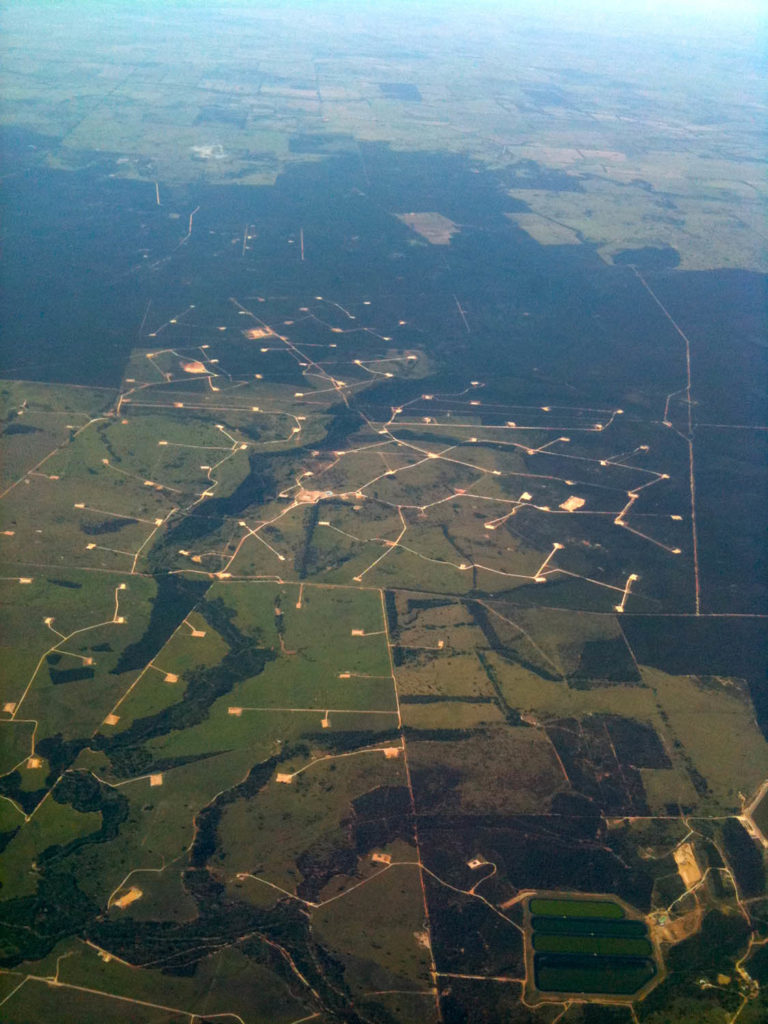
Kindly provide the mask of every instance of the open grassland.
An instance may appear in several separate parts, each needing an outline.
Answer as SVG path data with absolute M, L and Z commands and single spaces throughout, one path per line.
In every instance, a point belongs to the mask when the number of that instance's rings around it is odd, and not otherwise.
M 276 973 L 235 948 L 224 950 L 202 961 L 194 976 L 187 978 L 170 976 L 158 970 L 143 971 L 137 979 L 135 971 L 114 960 L 107 963 L 93 950 L 82 947 L 62 964 L 60 979 L 64 984 L 79 985 L 132 999 L 181 1007 L 189 1013 L 204 1016 L 216 1016 L 220 1013 L 238 1013 L 257 1021 L 273 1020 L 278 1024 L 295 1020 L 303 1005 L 292 993 L 289 986 Z
M 320 908 L 313 913 L 313 927 L 345 965 L 345 977 L 353 991 L 361 993 L 388 989 L 425 990 L 430 987 L 429 969 L 430 959 L 425 943 L 423 901 L 418 866 L 412 862 L 391 867 L 343 898 Z
M 327 860 L 331 866 L 333 850 L 344 851 L 348 848 L 347 828 L 353 813 L 353 801 L 380 787 L 400 787 L 405 781 L 402 757 L 386 757 L 382 747 L 378 748 L 345 756 L 324 757 L 314 763 L 305 754 L 280 765 L 280 775 L 291 780 L 286 783 L 274 778 L 252 799 L 235 802 L 226 809 L 220 823 L 221 851 L 214 861 L 231 876 L 241 873 L 257 876 L 257 884 L 270 885 L 292 892 Z M 343 872 L 353 876 L 357 873 L 353 847 Z
M 0 386 L 0 420 L 3 442 L 3 462 L 0 471 L 1 491 L 12 485 L 33 469 L 42 472 L 53 453 L 111 404 L 115 394 L 113 390 L 25 381 L 1 381 Z

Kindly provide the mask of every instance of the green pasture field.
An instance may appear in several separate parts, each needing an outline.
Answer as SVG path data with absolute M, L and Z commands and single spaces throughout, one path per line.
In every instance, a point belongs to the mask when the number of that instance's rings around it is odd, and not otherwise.
M 74 660 L 83 664 L 82 659 L 92 658 L 92 665 L 85 665 L 93 677 L 54 684 L 50 672 L 51 666 L 41 656 L 41 665 L 35 676 L 23 681 L 24 687 L 31 681 L 26 698 L 17 709 L 17 717 L 38 721 L 37 740 L 60 733 L 66 738 L 87 737 L 96 731 L 117 700 L 124 694 L 136 677 L 136 671 L 115 672 L 122 648 L 141 639 L 149 621 L 150 603 L 156 592 L 156 585 L 152 579 L 133 576 L 124 591 L 116 591 L 119 598 L 119 618 L 125 618 L 124 622 L 113 621 L 115 606 L 115 583 L 110 579 L 112 593 L 102 593 L 103 602 L 100 621 L 83 617 L 78 625 L 73 625 L 69 639 L 62 640 L 52 634 L 49 650 L 56 644 L 55 651 L 72 652 L 80 656 Z M 57 616 L 52 624 L 63 632 Z M 70 658 L 61 664 L 74 664 Z
M 498 676 L 503 693 L 510 706 L 533 713 L 544 722 L 547 718 L 594 713 L 618 714 L 651 724 L 663 740 L 672 760 L 672 769 L 641 769 L 650 806 L 659 813 L 670 803 L 696 804 L 703 809 L 739 810 L 738 793 L 756 788 L 768 769 L 768 753 L 753 717 L 751 706 L 735 690 L 724 687 L 719 691 L 697 685 L 692 677 L 666 675 L 654 669 L 642 668 L 643 686 L 606 686 L 574 691 L 563 683 L 543 679 L 518 665 L 511 665 L 492 653 L 486 655 Z M 703 794 L 694 791 L 688 769 L 692 765 L 707 781 L 710 792 Z M 746 778 L 743 773 L 748 762 L 749 770 Z M 749 752 L 748 761 L 744 761 L 745 751 Z
M 0 480 L 4 487 L 19 479 L 59 446 L 66 442 L 94 416 L 99 415 L 110 403 L 115 396 L 114 390 L 24 381 L 0 381 L 0 422 L 3 426 L 3 461 L 0 470 Z M 49 472 L 47 467 L 40 471 Z
M 504 695 L 510 705 L 522 711 L 530 711 L 544 718 L 594 713 L 623 714 L 634 718 L 655 720 L 656 708 L 652 693 L 646 687 L 596 686 L 587 690 L 576 690 L 569 687 L 565 680 L 545 678 L 520 664 L 514 664 L 491 651 L 485 655 L 497 676 Z M 554 674 L 553 665 L 549 664 L 549 673 Z M 546 670 L 547 663 L 543 661 L 542 668 Z
M 8 999 L 4 1006 L 5 1020 L 10 1024 L 41 1024 L 61 1018 L 62 1011 L 68 1014 L 80 1024 L 103 1024 L 106 1019 L 115 1024 L 184 1024 L 189 1018 L 187 1012 L 152 1008 L 128 1000 L 71 989 L 56 988 L 42 980 L 30 979 Z
M 128 818 L 117 836 L 109 842 L 81 848 L 71 860 L 81 887 L 91 898 L 104 906 L 126 877 L 136 869 L 158 868 L 186 854 L 195 832 L 195 816 L 221 791 L 235 785 L 245 778 L 253 765 L 269 755 L 265 750 L 242 749 L 225 752 L 209 758 L 195 761 L 161 772 L 162 784 L 154 787 L 146 774 L 117 785 L 117 792 L 128 801 Z M 140 874 L 129 879 L 127 884 L 142 887 Z
M 2 698 L 16 705 L 16 718 L 39 721 L 37 739 L 59 732 L 72 737 L 88 735 L 95 729 L 132 680 L 126 672 L 118 676 L 111 674 L 124 647 L 140 639 L 149 621 L 150 602 L 157 590 L 153 580 L 136 576 L 124 584 L 119 576 L 66 571 L 37 576 L 25 590 L 25 605 L 14 605 L 7 609 L 6 644 L 14 643 L 8 652 Z M 93 678 L 53 684 L 50 669 L 69 668 L 81 665 L 93 673 Z M 118 614 L 125 622 L 114 622 L 116 597 L 119 603 Z M 46 655 L 62 656 L 56 665 L 46 661 Z M 99 680 L 98 690 L 94 690 L 94 678 Z M 51 619 L 50 627 L 44 623 L 47 618 Z
M 5 774 L 20 766 L 31 754 L 34 731 L 34 723 L 27 721 L 12 721 L 6 718 L 0 720 L 0 773 Z
M 464 594 L 472 587 L 472 575 L 470 571 L 462 572 L 450 564 L 444 564 L 442 560 L 431 561 L 420 554 L 403 546 L 408 544 L 407 533 L 398 547 L 391 549 L 384 559 L 362 577 L 365 583 L 386 589 L 398 586 L 407 589 L 425 590 L 434 593 Z M 359 558 L 350 563 L 351 568 L 346 575 L 350 575 L 353 570 L 357 577 L 377 558 L 387 550 L 379 545 L 375 549 L 369 545 L 365 559 Z
M 699 799 L 690 777 L 681 764 L 673 768 L 649 769 L 640 769 L 644 789 L 649 808 L 653 814 L 663 814 L 670 805 L 689 806 L 695 805 Z
M 391 732 L 397 721 L 390 712 L 368 713 L 351 712 L 342 716 L 330 716 L 334 726 L 327 732 L 321 728 L 322 717 L 326 709 L 307 711 L 281 711 L 249 712 L 244 709 L 241 715 L 230 714 L 229 707 L 233 707 L 233 694 L 227 694 L 214 703 L 207 718 L 201 723 L 149 741 L 146 745 L 153 757 L 182 757 L 230 750 L 249 749 L 256 760 L 260 752 L 265 756 L 300 742 L 305 733 L 322 734 L 331 743 L 334 728 L 345 731 L 370 733 L 370 740 L 375 743 L 377 732 Z
M 387 708 L 392 707 L 391 667 L 386 637 L 382 600 L 379 592 L 315 586 L 304 587 L 299 608 L 299 587 L 294 585 L 223 583 L 214 586 L 208 593 L 209 601 L 221 597 L 236 613 L 234 622 L 244 633 L 258 636 L 260 645 L 273 649 L 280 656 L 258 679 L 257 690 L 272 694 L 264 703 L 303 707 L 319 683 L 329 687 L 329 694 L 343 692 L 349 696 L 369 685 L 373 690 L 362 689 L 362 693 L 381 693 Z M 276 671 L 279 664 L 282 670 L 272 683 L 265 677 L 272 666 Z M 285 670 L 291 666 L 286 680 Z M 364 702 L 353 707 L 364 707 Z
M 0 800 L 0 833 L 9 832 L 23 824 L 24 816 L 23 812 L 17 805 L 7 798 Z
M 72 442 L 61 449 L 45 464 L 45 474 L 28 476 L 29 484 L 21 484 L 8 494 L 5 500 L 5 522 L 15 533 L 4 540 L 3 553 L 8 562 L 86 567 L 130 571 L 137 550 L 178 503 L 178 493 L 129 470 L 124 470 L 110 454 L 99 428 L 101 423 L 95 422 L 82 431 Z M 33 523 L 26 512 L 31 503 L 39 512 Z
M 658 670 L 643 667 L 642 672 L 644 681 L 652 690 L 667 715 L 667 726 L 671 736 L 680 741 L 692 763 L 707 780 L 709 791 L 702 801 L 704 807 L 715 811 L 736 813 L 742 808 L 739 793 L 754 791 L 768 773 L 768 749 L 755 721 L 751 703 L 738 690 L 724 686 L 718 691 L 698 685 L 695 677 L 666 675 Z
M 181 923 L 192 921 L 198 916 L 198 905 L 185 889 L 183 883 L 183 873 L 188 866 L 188 859 L 184 855 L 162 868 L 139 869 L 133 873 L 118 891 L 118 897 L 126 892 L 134 885 L 142 890 L 142 897 L 123 908 L 116 907 L 113 902 L 107 912 L 113 921 L 125 918 L 138 922 L 164 920 Z
M 472 729 L 492 724 L 500 724 L 503 720 L 503 716 L 497 704 L 491 702 L 481 703 L 469 699 L 460 701 L 438 701 L 420 704 L 403 703 L 401 707 L 403 722 L 405 726 L 416 729 Z

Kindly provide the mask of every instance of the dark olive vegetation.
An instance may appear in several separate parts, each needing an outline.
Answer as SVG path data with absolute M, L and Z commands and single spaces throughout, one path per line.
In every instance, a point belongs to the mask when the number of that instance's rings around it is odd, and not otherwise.
M 680 259 L 678 252 L 670 246 L 660 248 L 647 246 L 639 249 L 625 249 L 613 255 L 613 263 L 621 265 L 633 265 L 641 270 L 656 271 L 673 269 L 679 265 Z
M 238 800 L 255 796 L 274 773 L 275 766 L 288 756 L 293 756 L 296 750 L 282 752 L 280 757 L 274 757 L 253 766 L 244 781 L 222 793 L 197 816 L 197 829 L 190 855 L 190 863 L 193 868 L 204 867 L 216 851 L 218 842 L 218 828 L 223 810 L 228 805 Z
M 499 878 L 507 880 L 515 892 L 524 889 L 614 893 L 640 909 L 649 910 L 654 880 L 642 861 L 636 864 L 606 848 L 600 817 L 562 814 L 557 816 L 509 815 L 432 815 L 417 795 L 418 824 L 424 864 L 449 883 L 461 888 L 469 888 L 477 879 L 465 865 L 480 850 L 496 865 Z M 439 777 L 432 780 L 437 792 L 444 798 L 444 790 L 439 789 Z M 445 777 L 444 788 L 455 784 L 451 778 Z
M 582 649 L 578 667 L 568 678 L 570 685 L 579 688 L 590 687 L 606 681 L 621 683 L 642 683 L 641 677 L 624 640 L 618 636 L 610 639 L 586 641 Z
M 637 723 L 626 726 L 616 725 L 615 716 L 592 715 L 578 721 L 574 719 L 557 720 L 547 725 L 547 733 L 555 746 L 575 790 L 595 801 L 606 814 L 648 814 L 644 786 L 633 755 L 622 763 L 612 737 L 611 729 L 615 727 L 625 750 L 629 749 L 643 767 L 643 760 L 649 758 L 655 762 L 666 756 L 653 730 Z
M 2 435 L 17 435 L 37 433 L 41 432 L 40 428 L 18 423 L 11 423 L 2 429 Z
M 749 898 L 764 895 L 766 890 L 766 875 L 761 848 L 736 818 L 729 818 L 723 823 L 722 830 L 724 853 L 735 878 L 742 897 Z
M 677 1018 L 671 1008 L 690 999 L 712 999 L 711 994 L 703 995 L 698 979 L 705 978 L 715 981 L 717 973 L 733 976 L 735 962 L 744 953 L 751 928 L 739 913 L 723 914 L 717 911 L 711 911 L 705 915 L 700 929 L 694 936 L 671 948 L 665 953 L 666 979 L 636 1006 L 638 1019 L 642 1022 L 658 1014 L 654 1021 L 665 1019 L 699 1019 L 695 1017 Z M 725 1003 L 735 1013 L 740 1001 L 738 991 L 734 990 L 732 1003 Z M 693 1006 L 687 1012 L 694 1013 Z
M 629 1006 L 615 1006 L 595 1004 L 574 1005 L 563 1020 L 565 1024 L 630 1024 L 632 1011 Z
M 316 134 L 307 132 L 291 136 L 289 140 L 289 151 L 296 153 L 323 153 L 332 152 L 340 148 L 348 148 L 354 145 L 354 140 L 352 136 L 340 133 L 329 132 L 321 134 Z
M 764 736 L 768 739 L 768 643 L 761 620 L 752 618 L 714 618 L 710 619 L 648 616 L 640 618 L 629 615 L 622 618 L 622 627 L 639 663 L 656 667 L 671 674 L 689 674 L 702 676 L 719 675 L 740 677 L 747 680 L 758 723 Z
M 655 966 L 651 960 L 629 957 L 586 956 L 551 954 L 537 954 L 534 958 L 535 983 L 538 990 L 546 992 L 582 993 L 595 993 L 621 995 L 631 995 L 653 978 L 656 972 Z
M 82 933 L 88 922 L 94 919 L 99 909 L 79 888 L 76 881 L 65 865 L 61 865 L 56 869 L 43 871 L 35 895 L 0 902 L 0 966 L 11 969 L 26 960 L 38 960 L 47 955 L 61 939 Z
M 379 87 L 384 96 L 393 99 L 420 102 L 422 98 L 421 94 L 417 86 L 411 83 L 380 83 Z
M 1 832 L 0 833 L 0 854 L 1 854 L 20 830 L 20 826 L 13 829 Z
M 390 742 L 394 743 L 400 738 L 400 731 L 396 728 L 389 727 L 378 731 L 346 730 L 321 731 L 316 732 L 310 731 L 303 733 L 303 737 L 310 745 L 335 753 L 342 753 L 374 745 L 378 746 Z
M 303 541 L 300 549 L 296 556 L 294 567 L 299 579 L 304 580 L 307 574 L 307 562 L 309 553 L 319 516 L 320 506 L 316 504 L 305 510 L 304 517 Z
M 541 1015 L 520 1003 L 519 986 L 489 981 L 451 978 L 439 979 L 442 983 L 440 1004 L 445 1024 L 500 1024 L 540 1024 Z
M 19 805 L 26 814 L 30 814 L 46 794 L 47 790 L 43 788 L 32 790 L 26 790 L 22 788 L 22 778 L 18 769 L 0 777 L 0 795 L 10 799 Z
M 70 589 L 81 589 L 83 584 L 73 581 L 64 579 L 47 577 L 47 582 L 60 587 Z
M 752 813 L 752 817 L 755 824 L 764 836 L 768 837 L 768 790 Z
M 129 525 L 135 525 L 138 521 L 137 519 L 126 517 L 115 518 L 100 520 L 89 520 L 81 521 L 79 528 L 85 534 L 91 536 L 96 536 L 118 532 Z
M 116 791 L 99 782 L 89 773 L 78 772 L 64 776 L 53 791 L 53 799 L 59 804 L 69 804 L 79 812 L 100 811 L 102 820 L 100 829 L 63 845 L 51 845 L 41 853 L 37 861 L 38 887 L 34 896 L 0 901 L 0 966 L 12 967 L 26 960 L 35 960 L 44 956 L 64 937 L 81 933 L 86 924 L 94 918 L 99 909 L 79 888 L 67 860 L 82 848 L 91 844 L 108 842 L 116 837 L 120 826 L 128 818 L 128 800 Z
M 611 715 L 604 718 L 605 726 L 611 738 L 619 763 L 637 768 L 671 768 L 671 762 L 659 737 L 651 725 L 628 718 Z
M 387 617 L 387 623 L 389 635 L 391 641 L 396 641 L 399 636 L 399 631 L 398 614 L 395 594 L 388 589 L 385 593 L 385 609 Z
M 524 956 L 522 936 L 518 929 L 495 913 L 481 901 L 453 892 L 427 876 L 425 880 L 435 956 L 442 970 L 473 974 L 520 977 L 524 971 Z
M 87 666 L 81 666 L 68 669 L 56 669 L 49 666 L 49 675 L 51 683 L 58 685 L 94 678 L 95 674 L 95 670 L 91 667 Z
M 762 987 L 768 984 L 768 945 L 763 945 L 756 948 L 745 965 L 751 977 L 755 979 Z
M 413 814 L 409 790 L 404 786 L 382 786 L 353 800 L 354 815 L 349 824 L 352 832 L 357 854 L 361 858 L 376 848 L 381 848 L 399 839 L 412 844 L 414 837 L 414 827 Z

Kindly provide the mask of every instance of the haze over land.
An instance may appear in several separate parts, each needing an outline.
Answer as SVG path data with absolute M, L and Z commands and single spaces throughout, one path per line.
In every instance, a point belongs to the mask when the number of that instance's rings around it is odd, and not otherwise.
M 246 1024 L 498 1024 L 758 1024 L 768 1013 L 766 573 L 766 102 L 759 8 L 749 4 L 589 4 L 216 3 L 10 3 L 3 12 L 2 113 L 5 266 L 2 272 L 0 542 L 4 673 L 0 693 L 0 1016 L 14 1024 L 238 1020 Z

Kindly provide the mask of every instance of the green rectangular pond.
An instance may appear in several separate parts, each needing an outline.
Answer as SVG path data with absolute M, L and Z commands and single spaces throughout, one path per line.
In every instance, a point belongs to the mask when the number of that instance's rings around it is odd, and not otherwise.
M 547 954 L 536 954 L 534 965 L 536 987 L 543 992 L 595 993 L 621 995 L 632 995 L 655 975 L 655 966 L 652 960 L 639 958 Z
M 623 919 L 625 915 L 623 908 L 617 903 L 610 901 L 584 900 L 548 898 L 533 898 L 529 905 L 531 914 L 538 916 L 581 918 Z
M 644 921 L 583 918 L 560 918 L 534 917 L 531 922 L 532 929 L 536 934 L 609 937 L 624 938 L 639 938 L 647 935 L 647 929 Z
M 628 938 L 593 936 L 551 935 L 536 933 L 533 942 L 534 950 L 538 953 L 560 953 L 590 955 L 644 957 L 651 956 L 653 951 L 650 941 L 646 938 Z

